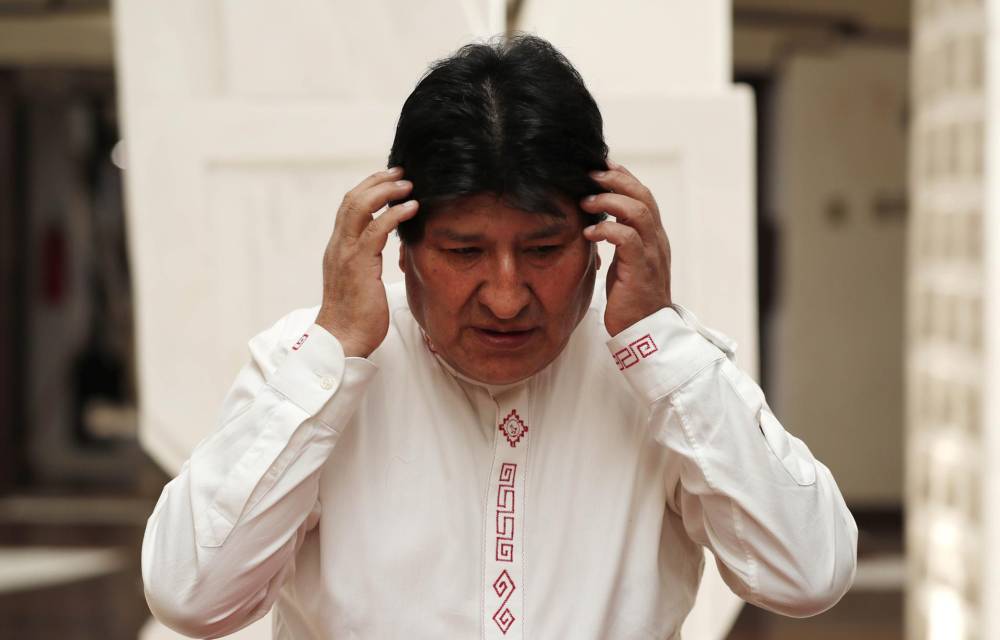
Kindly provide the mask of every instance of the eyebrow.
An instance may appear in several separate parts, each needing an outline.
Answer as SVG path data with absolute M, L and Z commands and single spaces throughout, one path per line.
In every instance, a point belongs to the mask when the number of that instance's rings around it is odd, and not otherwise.
M 463 233 L 445 228 L 440 228 L 432 231 L 432 235 L 440 239 L 458 243 L 476 243 L 484 240 L 484 236 L 479 233 Z M 524 236 L 524 240 L 531 241 L 550 238 L 564 233 L 567 226 L 563 224 L 553 223 Z
M 563 224 L 553 223 L 542 228 L 526 236 L 525 239 L 530 241 L 550 238 L 556 236 L 563 234 L 567 229 L 567 225 Z
M 474 233 L 469 234 L 461 233 L 446 228 L 433 230 L 431 234 L 437 238 L 458 243 L 473 243 L 481 241 L 483 238 L 482 234 Z

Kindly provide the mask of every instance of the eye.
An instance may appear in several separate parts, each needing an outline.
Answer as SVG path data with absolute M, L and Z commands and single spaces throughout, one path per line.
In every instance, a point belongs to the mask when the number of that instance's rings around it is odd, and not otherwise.
M 529 253 L 536 256 L 547 256 L 552 254 L 561 249 L 562 245 L 555 244 L 557 245 L 542 245 L 528 248 Z
M 464 257 L 468 257 L 478 255 L 481 250 L 479 247 L 473 247 L 458 247 L 445 249 L 446 252 L 452 255 Z

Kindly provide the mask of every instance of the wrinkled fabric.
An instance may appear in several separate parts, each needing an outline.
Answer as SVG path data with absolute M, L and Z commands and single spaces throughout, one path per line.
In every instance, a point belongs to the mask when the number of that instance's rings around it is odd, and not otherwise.
M 295 309 L 249 341 L 250 357 L 224 399 L 217 429 L 200 443 L 177 477 L 167 484 L 147 524 L 142 551 L 142 571 L 148 605 L 160 621 L 187 636 L 216 637 L 241 629 L 272 609 L 275 639 L 423 638 L 677 639 L 702 577 L 703 547 L 712 550 L 725 583 L 746 602 L 789 616 L 816 615 L 834 605 L 849 588 L 856 569 L 857 527 L 829 470 L 779 423 L 756 382 L 736 365 L 737 344 L 678 303 L 656 312 L 612 338 L 603 327 L 603 301 L 596 300 L 557 359 L 529 379 L 508 386 L 481 385 L 458 374 L 435 354 L 407 307 L 404 288 L 399 284 L 388 287 L 391 321 L 385 342 L 368 358 L 346 358 L 337 339 L 314 323 L 319 307 Z

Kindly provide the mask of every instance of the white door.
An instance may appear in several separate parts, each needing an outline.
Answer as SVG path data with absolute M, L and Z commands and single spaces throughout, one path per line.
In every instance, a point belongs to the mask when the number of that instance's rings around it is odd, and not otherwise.
M 776 82 L 773 152 L 773 200 L 783 246 L 771 356 L 775 410 L 833 473 L 846 500 L 853 505 L 898 508 L 903 497 L 903 305 L 906 225 L 907 147 L 906 105 L 908 100 L 909 54 L 907 50 L 868 45 L 846 45 L 822 54 L 803 52 L 788 58 Z

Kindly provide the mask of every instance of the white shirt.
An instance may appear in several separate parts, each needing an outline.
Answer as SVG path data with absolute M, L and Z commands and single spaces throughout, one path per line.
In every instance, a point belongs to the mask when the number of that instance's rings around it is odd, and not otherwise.
M 738 596 L 761 607 L 794 617 L 816 614 L 834 605 L 851 585 L 856 567 L 857 528 L 829 470 L 777 421 L 756 382 L 735 365 L 735 342 L 704 326 L 680 303 L 660 310 L 611 339 L 603 325 L 603 300 L 598 297 L 557 359 L 525 382 L 502 386 L 482 385 L 458 375 L 436 355 L 408 309 L 403 286 L 388 287 L 391 321 L 386 341 L 368 358 L 345 358 L 338 340 L 314 322 L 319 307 L 295 310 L 249 341 L 250 357 L 224 401 L 218 426 L 165 488 L 146 527 L 141 569 L 149 607 L 162 622 L 186 635 L 214 637 L 230 633 L 273 611 L 275 639 L 487 638 L 676 639 L 701 579 L 704 545 L 713 551 L 724 580 Z

